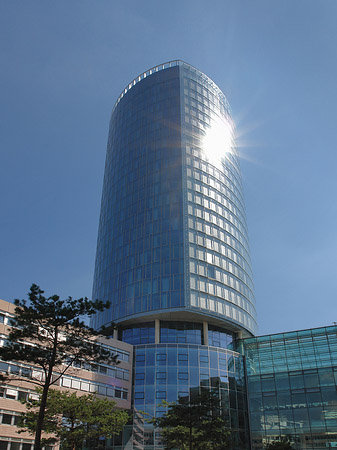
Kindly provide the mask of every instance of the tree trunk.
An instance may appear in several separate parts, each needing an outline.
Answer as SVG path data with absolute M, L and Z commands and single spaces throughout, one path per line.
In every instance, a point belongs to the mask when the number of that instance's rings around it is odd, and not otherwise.
M 51 383 L 53 370 L 55 365 L 56 356 L 58 341 L 58 332 L 57 327 L 54 332 L 55 333 L 54 338 L 54 343 L 52 352 L 48 367 L 48 370 L 43 388 L 37 423 L 35 435 L 34 446 L 34 450 L 41 450 L 41 437 L 43 426 L 43 424 L 47 402 L 48 393 Z
M 49 383 L 44 385 L 42 394 L 38 418 L 36 426 L 36 428 L 34 446 L 34 450 L 41 450 L 41 439 L 42 429 L 47 401 L 48 392 L 49 388 Z
M 71 446 L 72 448 L 72 450 L 76 450 L 76 442 L 74 439 Z M 76 419 L 72 420 L 71 421 L 71 432 L 74 433 L 74 420 Z
M 189 449 L 192 450 L 192 424 L 190 424 L 189 435 Z

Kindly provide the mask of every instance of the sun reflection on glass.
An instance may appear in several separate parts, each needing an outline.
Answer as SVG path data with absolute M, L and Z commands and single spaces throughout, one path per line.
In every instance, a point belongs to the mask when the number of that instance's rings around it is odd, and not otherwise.
M 217 119 L 219 120 L 213 122 L 211 127 L 207 130 L 205 135 L 203 139 L 203 151 L 208 161 L 214 165 L 219 165 L 222 160 L 230 153 L 232 153 L 234 145 L 234 136 L 233 129 L 230 123 L 224 120 Z

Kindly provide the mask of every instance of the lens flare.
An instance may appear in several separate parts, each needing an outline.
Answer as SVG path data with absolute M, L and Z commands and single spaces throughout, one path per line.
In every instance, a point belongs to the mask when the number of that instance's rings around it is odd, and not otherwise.
M 214 165 L 219 165 L 224 158 L 230 153 L 232 153 L 234 145 L 234 136 L 233 129 L 230 123 L 224 120 L 217 119 L 219 120 L 213 121 L 212 126 L 207 130 L 205 135 L 203 139 L 203 150 L 205 155 L 210 163 Z

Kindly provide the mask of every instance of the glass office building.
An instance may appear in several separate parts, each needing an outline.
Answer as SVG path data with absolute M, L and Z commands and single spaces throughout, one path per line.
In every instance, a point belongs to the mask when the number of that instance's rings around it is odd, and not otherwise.
M 337 327 L 333 327 L 256 337 L 256 320 L 245 214 L 238 157 L 235 146 L 234 127 L 227 99 L 215 83 L 200 71 L 181 61 L 173 61 L 153 68 L 134 79 L 121 93 L 113 109 L 110 124 L 100 217 L 93 291 L 93 298 L 111 302 L 111 309 L 97 314 L 92 327 L 117 323 L 119 339 L 134 346 L 134 357 L 132 399 L 134 421 L 124 434 L 107 443 L 107 447 L 117 450 L 127 448 L 150 450 L 162 448 L 160 434 L 144 421 L 143 411 L 148 418 L 161 416 L 166 410 L 160 406 L 162 400 L 173 401 L 199 394 L 204 390 L 216 391 L 221 401 L 221 412 L 232 432 L 233 443 L 230 450 L 261 450 L 270 442 L 288 435 L 295 450 L 337 448 Z
M 111 301 L 111 309 L 98 314 L 92 325 L 97 328 L 115 322 L 118 326 L 119 339 L 134 345 L 135 357 L 133 403 L 136 409 L 144 411 L 151 416 L 164 413 L 156 406 L 164 399 L 172 401 L 202 389 L 217 389 L 223 401 L 223 412 L 235 435 L 235 448 L 247 448 L 248 426 L 243 358 L 236 350 L 237 337 L 253 336 L 257 330 L 246 222 L 238 157 L 235 146 L 234 127 L 227 100 L 215 83 L 203 73 L 182 61 L 173 61 L 153 68 L 134 79 L 121 93 L 113 109 L 110 124 L 100 217 L 93 291 L 93 298 Z M 160 448 L 155 435 L 147 432 L 139 448 Z
M 294 449 L 323 450 L 330 448 L 337 448 L 337 325 L 329 327 L 297 331 L 245 339 L 243 345 L 247 363 L 248 391 L 250 414 L 250 423 L 252 442 L 252 450 L 262 450 L 268 442 L 278 440 L 280 436 L 288 436 Z
M 138 77 L 127 86 L 117 101 L 113 110 L 110 125 L 102 199 L 94 280 L 93 297 L 113 302 L 110 310 L 97 316 L 95 327 L 114 321 L 125 328 L 141 322 L 176 319 L 199 323 L 204 321 L 221 327 L 225 324 L 229 330 L 247 335 L 255 334 L 256 328 L 255 312 L 246 223 L 239 165 L 235 146 L 233 124 L 228 103 L 224 95 L 211 79 L 193 67 L 179 60 L 153 68 Z

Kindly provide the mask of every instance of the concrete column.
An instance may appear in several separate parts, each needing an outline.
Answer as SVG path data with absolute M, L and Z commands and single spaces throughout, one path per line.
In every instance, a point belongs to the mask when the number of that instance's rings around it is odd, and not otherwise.
M 114 328 L 113 333 L 113 337 L 114 339 L 118 339 L 118 329 L 116 328 Z
M 160 343 L 160 321 L 159 319 L 155 319 L 155 343 L 158 344 Z
M 208 340 L 208 324 L 205 320 L 203 323 L 203 342 L 204 340 L 203 344 L 208 346 L 209 345 Z

